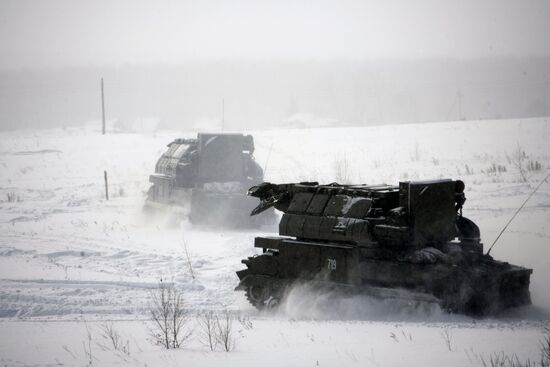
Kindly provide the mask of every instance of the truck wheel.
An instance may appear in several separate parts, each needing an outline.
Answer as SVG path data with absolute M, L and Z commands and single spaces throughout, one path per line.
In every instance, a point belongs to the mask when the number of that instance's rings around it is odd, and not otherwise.
M 250 303 L 259 309 L 263 308 L 265 300 L 265 290 L 263 287 L 259 286 L 249 285 L 246 291 L 246 296 Z
M 265 308 L 269 310 L 274 310 L 278 308 L 280 304 L 280 302 L 279 298 L 278 298 L 271 296 L 265 301 Z

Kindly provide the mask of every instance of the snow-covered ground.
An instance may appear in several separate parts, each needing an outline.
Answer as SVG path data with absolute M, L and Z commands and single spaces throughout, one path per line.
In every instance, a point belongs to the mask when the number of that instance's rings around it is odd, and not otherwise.
M 253 246 L 253 238 L 263 231 L 215 231 L 188 225 L 169 226 L 160 217 L 156 222 L 141 214 L 150 175 L 166 144 L 181 134 L 166 131 L 152 135 L 128 134 L 102 134 L 88 127 L 81 128 L 4 132 L 0 134 L 0 365 L 84 365 L 89 362 L 87 344 L 92 346 L 94 365 L 198 365 L 294 365 L 298 366 L 365 365 L 383 366 L 410 365 L 482 365 L 481 359 L 500 351 L 537 361 L 539 354 L 539 342 L 550 319 L 550 245 L 550 183 L 544 183 L 500 239 L 491 254 L 498 259 L 533 268 L 531 287 L 533 306 L 513 310 L 491 320 L 479 320 L 445 315 L 438 311 L 397 312 L 395 308 L 369 300 L 335 304 L 337 312 L 327 312 L 313 301 L 291 300 L 278 315 L 258 314 L 246 301 L 243 294 L 232 291 L 238 282 L 235 272 L 243 267 L 239 260 L 258 252 Z M 492 243 L 505 224 L 550 169 L 550 119 L 534 119 L 380 126 L 364 128 L 330 128 L 254 131 L 257 161 L 266 169 L 266 181 L 276 182 L 317 181 L 395 184 L 399 181 L 445 177 L 463 179 L 468 197 L 463 214 L 479 224 L 486 247 Z M 182 350 L 166 351 L 150 342 L 148 316 L 151 295 L 161 277 L 172 281 L 185 293 L 186 307 L 192 314 L 206 309 L 229 310 L 246 321 L 234 321 L 237 343 L 234 352 L 211 351 L 200 344 L 196 335 Z M 129 355 L 111 350 L 103 339 L 101 327 L 110 322 L 130 345 Z M 104 200 L 103 170 L 108 172 L 111 199 Z M 517 164 L 524 166 L 525 183 Z M 189 272 L 188 255 L 195 275 Z

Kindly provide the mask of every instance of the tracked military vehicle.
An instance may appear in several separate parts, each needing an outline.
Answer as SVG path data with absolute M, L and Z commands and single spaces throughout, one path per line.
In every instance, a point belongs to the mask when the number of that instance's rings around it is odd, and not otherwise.
M 337 184 L 321 185 L 317 183 L 281 184 L 262 183 L 250 189 L 248 194 L 261 200 L 251 214 L 257 214 L 273 206 L 284 213 L 279 224 L 279 237 L 256 237 L 254 246 L 263 249 L 263 254 L 241 260 L 247 268 L 237 272 L 240 282 L 236 289 L 245 291 L 249 301 L 259 309 L 276 307 L 293 285 L 303 283 L 354 294 L 359 293 L 381 298 L 404 298 L 413 302 L 435 302 L 448 312 L 475 315 L 493 314 L 505 308 L 530 304 L 529 282 L 532 270 L 496 260 L 484 254 L 478 226 L 461 214 L 465 199 L 463 181 L 441 180 L 414 182 L 402 182 L 397 186 L 341 185 Z
M 247 214 L 256 206 L 255 200 L 246 195 L 247 188 L 263 181 L 263 170 L 254 160 L 254 142 L 252 136 L 235 133 L 199 133 L 196 139 L 177 139 L 170 143 L 167 150 L 157 161 L 154 174 L 150 176 L 151 186 L 147 194 L 146 209 L 150 211 L 169 210 L 179 216 L 188 217 L 193 224 L 240 226 L 257 226 L 272 218 L 272 212 L 258 219 L 252 218 Z

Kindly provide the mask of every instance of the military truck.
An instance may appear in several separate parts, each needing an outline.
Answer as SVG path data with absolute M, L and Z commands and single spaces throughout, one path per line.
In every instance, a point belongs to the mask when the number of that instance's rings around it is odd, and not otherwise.
M 154 174 L 150 175 L 151 186 L 148 192 L 146 203 L 146 210 L 153 211 L 169 209 L 182 217 L 188 217 L 193 224 L 237 226 L 257 226 L 273 218 L 273 212 L 258 219 L 250 218 L 248 214 L 255 206 L 255 199 L 246 196 L 247 188 L 263 181 L 263 170 L 254 159 L 254 141 L 252 136 L 238 133 L 198 133 L 196 139 L 177 139 L 168 144 L 168 148 L 157 161 Z
M 247 268 L 236 272 L 240 281 L 236 289 L 245 291 L 249 301 L 259 309 L 276 308 L 293 285 L 305 283 L 320 289 L 336 289 L 346 294 L 365 294 L 380 298 L 404 298 L 416 304 L 423 302 L 435 303 L 448 312 L 475 315 L 493 314 L 506 308 L 530 304 L 529 282 L 532 270 L 493 259 L 490 255 L 484 254 L 478 226 L 461 214 L 465 201 L 464 184 L 461 180 L 441 179 L 429 181 L 401 182 L 396 186 L 342 185 L 338 184 L 320 185 L 316 182 L 281 184 L 263 183 L 251 188 L 247 194 L 260 199 L 260 204 L 252 211 L 253 215 L 272 207 L 284 212 L 279 225 L 279 236 L 255 238 L 254 247 L 261 248 L 264 253 L 241 260 Z

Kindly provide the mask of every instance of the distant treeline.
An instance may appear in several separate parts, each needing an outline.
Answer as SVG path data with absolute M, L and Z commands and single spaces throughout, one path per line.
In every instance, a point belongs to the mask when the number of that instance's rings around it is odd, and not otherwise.
M 276 127 L 292 121 L 333 121 L 353 125 L 366 125 L 471 119 L 515 118 L 550 115 L 550 59 L 508 59 L 470 60 L 398 60 L 351 62 L 303 62 L 295 63 L 279 61 L 193 63 L 172 66 L 166 65 L 68 68 L 60 69 L 0 71 L 0 129 L 14 129 L 24 127 L 70 126 L 101 118 L 100 77 L 104 77 L 107 118 L 130 122 L 141 117 L 160 117 L 163 127 L 186 129 L 205 121 L 221 120 L 223 99 L 225 128 L 232 129 Z

